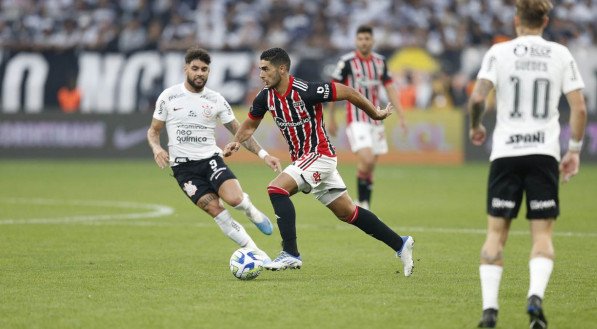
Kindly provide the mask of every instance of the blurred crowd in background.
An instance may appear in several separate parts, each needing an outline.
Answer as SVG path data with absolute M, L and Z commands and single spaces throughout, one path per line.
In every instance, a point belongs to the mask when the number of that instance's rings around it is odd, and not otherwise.
M 415 107 L 428 107 L 433 100 L 432 95 L 435 82 L 451 90 L 456 82 L 461 92 L 473 76 L 471 70 L 462 70 L 462 50 L 473 47 L 485 48 L 496 42 L 513 36 L 514 0 L 232 0 L 0 0 L 0 49 L 7 51 L 46 51 L 85 50 L 128 53 L 144 50 L 181 51 L 197 44 L 209 50 L 241 50 L 258 51 L 273 46 L 280 46 L 299 56 L 315 58 L 335 57 L 354 48 L 354 33 L 359 24 L 373 25 L 376 42 L 376 51 L 388 55 L 407 47 L 416 47 L 424 50 L 440 64 L 441 72 L 426 83 L 429 96 L 418 104 L 409 104 Z M 597 44 L 597 0 L 557 0 L 545 38 L 570 46 L 587 46 Z M 405 88 L 421 79 L 412 72 L 406 72 L 398 79 Z M 467 95 L 451 92 L 450 105 L 461 106 Z

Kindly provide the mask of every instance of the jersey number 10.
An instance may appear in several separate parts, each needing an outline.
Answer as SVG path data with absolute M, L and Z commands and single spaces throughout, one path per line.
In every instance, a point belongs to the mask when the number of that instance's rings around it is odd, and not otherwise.
M 548 117 L 549 105 L 550 83 L 549 79 L 538 78 L 533 81 L 533 95 L 532 114 L 535 119 L 544 119 Z M 514 99 L 513 110 L 510 114 L 510 118 L 522 118 L 522 114 L 520 111 L 520 78 L 516 76 L 511 76 L 510 79 L 514 88 Z

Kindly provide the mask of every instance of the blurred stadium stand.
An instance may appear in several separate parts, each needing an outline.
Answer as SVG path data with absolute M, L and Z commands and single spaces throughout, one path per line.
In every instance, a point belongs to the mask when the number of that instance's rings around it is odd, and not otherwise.
M 292 54 L 294 74 L 309 80 L 326 80 L 340 55 L 353 49 L 356 26 L 368 23 L 375 28 L 376 51 L 386 56 L 404 105 L 409 109 L 461 111 L 483 54 L 491 44 L 513 37 L 514 0 L 165 0 L 0 0 L 0 114 L 6 124 L 6 114 L 17 114 L 76 112 L 95 114 L 145 114 L 149 117 L 157 97 L 164 88 L 181 81 L 184 50 L 195 44 L 212 51 L 213 61 L 209 87 L 219 91 L 233 104 L 245 105 L 261 87 L 255 68 L 259 51 L 274 46 L 284 47 Z M 586 92 L 590 113 L 597 114 L 597 0 L 557 0 L 545 38 L 567 45 L 577 59 L 587 87 Z M 72 108 L 75 100 L 81 100 L 77 110 Z

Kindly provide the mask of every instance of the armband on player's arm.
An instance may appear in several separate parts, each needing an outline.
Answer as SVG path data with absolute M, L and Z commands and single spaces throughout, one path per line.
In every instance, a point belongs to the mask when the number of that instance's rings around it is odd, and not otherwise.
M 583 140 L 577 141 L 571 138 L 569 141 L 568 146 L 568 150 L 569 152 L 580 153 L 582 149 L 583 144 Z
M 270 154 L 264 149 L 261 149 L 258 153 L 259 158 L 263 159 Z

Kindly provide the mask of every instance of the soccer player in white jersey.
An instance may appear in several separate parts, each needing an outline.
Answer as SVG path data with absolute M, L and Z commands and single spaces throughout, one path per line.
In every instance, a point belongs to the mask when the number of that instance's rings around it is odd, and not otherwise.
M 497 123 L 494 131 L 487 194 L 488 229 L 486 239 L 481 251 L 479 268 L 482 289 L 483 315 L 478 327 L 491 328 L 496 326 L 498 307 L 498 292 L 503 269 L 503 251 L 512 221 L 517 216 L 523 197 L 526 192 L 526 205 L 532 239 L 529 265 L 530 275 L 530 285 L 527 295 L 527 311 L 530 317 L 530 328 L 547 328 L 547 321 L 543 312 L 542 301 L 553 268 L 554 248 L 552 242 L 552 231 L 559 212 L 558 185 L 560 172 L 565 183 L 579 171 L 579 159 L 586 123 L 586 108 L 582 92 L 584 84 L 574 59 L 566 46 L 544 40 L 541 35 L 548 22 L 548 15 L 553 7 L 549 0 L 517 0 L 514 22 L 518 37 L 512 40 L 494 45 L 485 55 L 468 106 L 471 117 L 470 138 L 474 145 L 482 145 L 486 137 L 486 131 L 481 122 L 485 101 L 492 88 L 496 89 Z M 560 132 L 558 102 L 563 93 L 570 107 L 570 125 L 571 135 L 565 155 L 560 159 Z
M 158 99 L 147 137 L 153 152 L 155 161 L 160 168 L 170 166 L 179 185 L 191 201 L 211 216 L 219 226 L 223 233 L 239 245 L 253 250 L 268 259 L 267 254 L 260 250 L 241 224 L 235 221 L 230 213 L 222 206 L 220 199 L 236 209 L 242 211 L 264 234 L 271 235 L 272 225 L 269 219 L 253 205 L 248 196 L 242 189 L 234 174 L 226 165 L 221 157 L 222 151 L 216 144 L 215 137 L 216 124 L 219 120 L 232 134 L 236 133 L 240 126 L 230 106 L 221 94 L 205 87 L 209 76 L 211 57 L 204 49 L 191 48 L 186 52 L 184 69 L 186 76 L 186 80 L 163 91 Z M 259 145 L 255 139 L 251 138 L 244 143 L 245 148 L 263 159 L 268 166 L 276 171 L 282 171 L 279 159 L 270 155 Z M 162 148 L 160 141 L 160 132 L 165 125 L 168 137 L 168 151 Z

